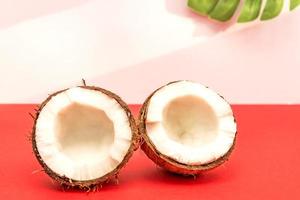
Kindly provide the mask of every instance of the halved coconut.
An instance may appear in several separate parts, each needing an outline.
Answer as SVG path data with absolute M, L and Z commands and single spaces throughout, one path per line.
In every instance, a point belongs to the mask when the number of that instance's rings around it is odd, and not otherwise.
M 37 115 L 33 129 L 32 142 L 34 153 L 47 174 L 54 179 L 64 185 L 73 186 L 77 186 L 81 188 L 87 188 L 109 180 L 117 175 L 119 171 L 126 163 L 138 145 L 138 139 L 137 128 L 133 117 L 127 105 L 116 95 L 108 91 L 101 88 L 85 86 L 63 90 L 49 96 L 41 105 Z
M 139 128 L 143 141 L 141 147 L 150 159 L 160 166 L 170 171 L 181 174 L 192 175 L 198 174 L 202 171 L 214 168 L 225 162 L 233 149 L 235 142 L 237 128 L 231 107 L 223 98 L 213 91 L 202 85 L 189 81 L 172 82 L 156 90 L 146 99 L 140 112 L 139 121 Z

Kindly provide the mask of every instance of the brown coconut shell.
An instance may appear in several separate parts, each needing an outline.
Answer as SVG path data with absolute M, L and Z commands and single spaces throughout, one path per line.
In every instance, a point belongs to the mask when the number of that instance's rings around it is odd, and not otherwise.
M 113 93 L 105 89 L 93 86 L 79 86 L 79 87 L 91 90 L 95 90 L 103 93 L 116 100 L 126 112 L 130 125 L 132 133 L 132 138 L 130 147 L 122 162 L 112 171 L 103 176 L 96 179 L 84 181 L 76 180 L 58 174 L 54 171 L 48 167 L 41 157 L 38 149 L 36 143 L 35 135 L 37 119 L 39 118 L 39 115 L 44 106 L 51 100 L 51 98 L 62 92 L 68 89 L 59 91 L 51 95 L 40 105 L 38 110 L 37 110 L 33 128 L 32 137 L 32 145 L 33 151 L 38 161 L 45 171 L 51 178 L 59 183 L 63 186 L 71 187 L 75 187 L 81 189 L 86 189 L 91 190 L 89 189 L 97 187 L 100 185 L 101 187 L 103 183 L 106 183 L 118 177 L 119 172 L 126 164 L 132 155 L 135 150 L 139 147 L 139 138 L 138 129 L 133 116 L 128 106 L 120 97 Z
M 159 152 L 148 136 L 146 128 L 148 106 L 152 96 L 159 90 L 166 86 L 181 81 L 175 81 L 167 84 L 159 88 L 152 93 L 148 97 L 143 104 L 140 110 L 138 127 L 141 135 L 141 148 L 148 157 L 155 163 L 159 166 L 169 171 L 177 174 L 186 175 L 197 175 L 205 171 L 213 169 L 219 166 L 227 161 L 234 148 L 236 141 L 236 133 L 235 136 L 234 141 L 231 147 L 226 154 L 216 160 L 209 163 L 204 164 L 200 165 L 188 165 L 177 161 Z M 219 96 L 224 99 L 220 94 Z

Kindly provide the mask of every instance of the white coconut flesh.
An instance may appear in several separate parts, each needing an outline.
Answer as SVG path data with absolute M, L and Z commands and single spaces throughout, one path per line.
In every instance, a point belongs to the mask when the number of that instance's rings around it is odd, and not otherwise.
M 44 163 L 53 171 L 60 176 L 64 176 L 74 180 L 85 181 L 99 178 L 114 170 L 123 160 L 131 145 L 132 133 L 126 112 L 120 104 L 113 98 L 99 91 L 79 87 L 75 87 L 62 92 L 52 97 L 42 109 L 37 119 L 35 135 L 36 145 L 39 153 Z
M 215 92 L 200 84 L 188 81 L 181 81 L 167 85 L 155 92 L 153 96 L 149 100 L 146 119 L 146 131 L 149 139 L 156 150 L 160 153 L 177 161 L 177 162 L 189 165 L 200 165 L 212 162 L 223 156 L 229 151 L 233 144 L 236 132 L 236 125 L 230 105 L 221 97 Z

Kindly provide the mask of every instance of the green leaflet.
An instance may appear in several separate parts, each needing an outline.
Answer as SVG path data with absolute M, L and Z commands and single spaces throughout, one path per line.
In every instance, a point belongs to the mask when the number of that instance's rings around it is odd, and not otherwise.
M 241 11 L 240 15 L 238 19 L 238 22 L 243 23 L 243 22 L 247 22 L 255 20 L 259 15 L 262 3 L 262 0 L 245 0 L 244 4 Z
M 284 1 L 285 0 L 267 0 L 266 5 L 263 11 L 261 18 L 260 18 L 262 21 L 271 19 L 279 15 L 283 7 Z
M 234 14 L 240 2 L 240 0 L 219 0 L 218 2 L 212 11 L 208 14 L 212 19 L 216 19 L 216 20 L 225 22 L 226 21 L 230 20 L 231 18 Z
M 291 11 L 300 5 L 300 0 L 290 0 L 290 9 Z
M 195 11 L 203 15 L 205 15 L 207 16 L 210 11 L 214 8 L 218 1 L 219 0 L 188 0 L 188 6 L 194 10 Z
M 218 21 L 225 22 L 231 19 L 237 10 L 238 7 L 241 2 L 240 0 L 188 0 L 188 6 L 196 12 L 202 15 L 207 16 Z M 254 20 L 258 18 L 261 13 L 260 20 L 262 21 L 271 19 L 277 17 L 281 12 L 284 6 L 284 2 L 289 0 L 266 0 L 265 8 L 262 8 L 263 0 L 244 0 L 239 16 L 237 21 L 240 23 L 249 22 Z M 292 12 L 296 7 L 300 6 L 300 0 L 290 0 L 289 3 L 290 3 L 289 8 Z

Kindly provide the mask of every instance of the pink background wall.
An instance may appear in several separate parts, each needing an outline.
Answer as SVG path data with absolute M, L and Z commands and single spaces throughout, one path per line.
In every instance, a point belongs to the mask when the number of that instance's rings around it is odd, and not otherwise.
M 293 12 L 284 14 L 272 21 L 250 26 L 237 25 L 231 26 L 216 23 L 194 14 L 186 7 L 186 0 L 113 0 L 109 1 L 99 0 L 55 0 L 49 1 L 27 0 L 12 0 L 8 1 L 0 0 L 0 72 L 2 76 L 0 80 L 0 103 L 25 103 L 40 102 L 50 93 L 56 90 L 80 84 L 81 78 L 85 78 L 88 84 L 101 86 L 114 91 L 130 103 L 141 103 L 149 93 L 161 85 L 170 81 L 180 79 L 191 79 L 209 86 L 225 96 L 231 103 L 300 103 L 300 83 L 299 79 L 300 69 L 300 9 Z

